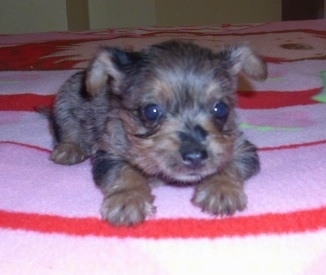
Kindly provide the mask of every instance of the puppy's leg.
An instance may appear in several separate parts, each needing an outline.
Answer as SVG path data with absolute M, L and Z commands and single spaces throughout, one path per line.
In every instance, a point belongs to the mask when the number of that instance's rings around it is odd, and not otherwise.
M 103 151 L 99 151 L 96 155 L 93 165 L 93 176 L 96 183 L 102 190 L 104 194 L 104 199 L 101 210 L 102 218 L 112 224 L 118 226 L 122 225 L 127 226 L 137 224 L 143 221 L 146 217 L 155 213 L 155 208 L 153 205 L 154 197 L 151 193 L 151 189 L 145 176 L 139 171 L 122 160 L 116 159 L 112 159 L 109 154 L 108 154 Z
M 247 197 L 243 189 L 243 181 L 238 171 L 235 166 L 231 164 L 225 169 L 220 173 L 209 178 L 205 180 L 196 187 L 194 195 L 192 199 L 192 203 L 197 206 L 201 208 L 203 212 L 207 212 L 214 215 L 230 215 L 234 214 L 237 210 L 241 211 L 245 209 L 247 204 Z
M 74 164 L 79 163 L 85 160 L 88 156 L 87 152 L 79 145 L 82 134 L 81 126 L 80 126 L 78 121 L 73 117 L 67 117 L 61 118 L 59 115 L 53 119 L 53 126 L 56 137 L 58 143 L 55 147 L 51 154 L 50 159 L 56 163 L 66 165 L 70 165 Z
M 92 128 L 85 125 L 90 120 L 91 122 L 91 116 L 85 111 L 90 109 L 90 105 L 87 109 L 84 105 L 88 101 L 82 97 L 86 92 L 84 87 L 85 77 L 85 72 L 79 72 L 72 76 L 63 84 L 56 97 L 53 112 L 50 117 L 52 124 L 52 128 L 57 144 L 52 153 L 50 159 L 59 164 L 69 165 L 81 162 L 89 155 L 90 149 L 86 145 L 84 141 L 85 137 L 91 136 L 92 132 L 88 128 Z M 86 130 L 88 134 L 84 134 Z
M 83 161 L 87 158 L 87 154 L 85 152 L 81 147 L 76 144 L 72 142 L 62 142 L 55 147 L 51 154 L 50 159 L 56 163 L 66 165 L 70 165 L 79 163 Z
M 234 158 L 222 172 L 205 180 L 196 187 L 194 196 L 192 200 L 193 204 L 201 208 L 202 211 L 210 213 L 214 215 L 233 215 L 237 210 L 241 211 L 245 209 L 247 204 L 247 197 L 244 191 L 243 184 L 244 186 L 244 181 L 259 171 L 259 161 L 255 146 L 247 141 L 241 141 L 236 144 L 234 151 Z

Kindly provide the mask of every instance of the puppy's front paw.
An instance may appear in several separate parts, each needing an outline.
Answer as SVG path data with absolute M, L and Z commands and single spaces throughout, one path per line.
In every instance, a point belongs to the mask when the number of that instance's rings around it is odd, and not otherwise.
M 70 165 L 79 163 L 83 161 L 87 158 L 87 156 L 83 149 L 78 146 L 78 145 L 71 143 L 60 143 L 60 144 L 56 146 L 56 147 L 51 154 L 50 159 L 56 163 L 66 165 Z
M 245 209 L 247 204 L 247 197 L 243 190 L 243 188 L 235 185 L 227 184 L 220 182 L 211 182 L 207 183 L 203 183 L 196 188 L 194 196 L 192 199 L 192 203 L 197 206 L 201 208 L 203 212 L 207 212 L 214 215 L 218 215 L 222 216 L 227 215 L 233 215 L 237 210 L 241 211 Z
M 147 192 L 142 190 L 135 189 L 133 190 L 122 190 L 118 192 L 111 194 L 104 199 L 101 210 L 101 214 L 103 219 L 116 226 L 129 226 L 137 224 L 142 222 L 146 217 L 154 214 L 156 209 L 153 205 L 154 196 Z

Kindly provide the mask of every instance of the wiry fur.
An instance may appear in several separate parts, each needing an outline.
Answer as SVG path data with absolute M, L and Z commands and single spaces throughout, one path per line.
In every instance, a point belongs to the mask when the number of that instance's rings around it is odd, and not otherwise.
M 265 79 L 267 72 L 265 63 L 246 45 L 238 45 L 226 48 L 216 53 L 193 44 L 177 41 L 169 41 L 147 48 L 140 52 L 126 52 L 117 48 L 101 48 L 86 70 L 74 75 L 63 85 L 56 98 L 54 109 L 54 127 L 58 143 L 51 155 L 52 160 L 61 164 L 72 164 L 77 163 L 91 156 L 93 163 L 93 178 L 105 195 L 101 211 L 103 218 L 115 225 L 131 225 L 139 223 L 155 212 L 150 183 L 157 181 L 176 184 L 194 184 L 195 190 L 192 202 L 206 212 L 216 215 L 230 215 L 245 208 L 247 200 L 243 187 L 243 182 L 259 170 L 259 161 L 255 146 L 245 139 L 236 122 L 235 110 L 237 79 L 240 70 L 249 77 L 256 79 Z

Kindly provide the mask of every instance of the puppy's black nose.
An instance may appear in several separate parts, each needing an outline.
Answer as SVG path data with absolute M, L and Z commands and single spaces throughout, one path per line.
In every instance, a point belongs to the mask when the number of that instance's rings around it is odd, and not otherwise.
M 205 160 L 209 157 L 205 146 L 203 143 L 208 133 L 201 127 L 197 124 L 192 131 L 186 132 L 179 132 L 178 134 L 181 141 L 180 152 L 184 165 L 192 169 L 196 169 L 201 167 L 205 164 Z
M 208 155 L 206 150 L 197 148 L 199 149 L 186 151 L 181 154 L 182 156 L 183 162 L 184 160 L 185 165 L 193 169 L 198 168 L 199 168 L 204 165 L 204 161 L 207 159 Z

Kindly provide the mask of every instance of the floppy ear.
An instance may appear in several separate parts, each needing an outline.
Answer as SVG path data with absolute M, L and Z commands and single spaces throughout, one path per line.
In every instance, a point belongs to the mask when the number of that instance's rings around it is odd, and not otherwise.
M 89 94 L 93 96 L 97 94 L 100 89 L 109 84 L 111 90 L 114 92 L 118 92 L 121 84 L 123 80 L 125 67 L 129 65 L 132 61 L 130 57 L 134 53 L 128 53 L 124 51 L 117 48 L 102 47 L 99 51 L 95 57 L 91 62 L 87 69 L 86 83 L 86 87 Z
M 221 55 L 221 59 L 224 60 L 233 74 L 237 74 L 242 71 L 247 77 L 257 80 L 263 80 L 267 78 L 267 66 L 265 62 L 256 54 L 253 51 L 249 46 L 241 44 L 243 45 L 236 45 L 228 48 L 220 53 Z

